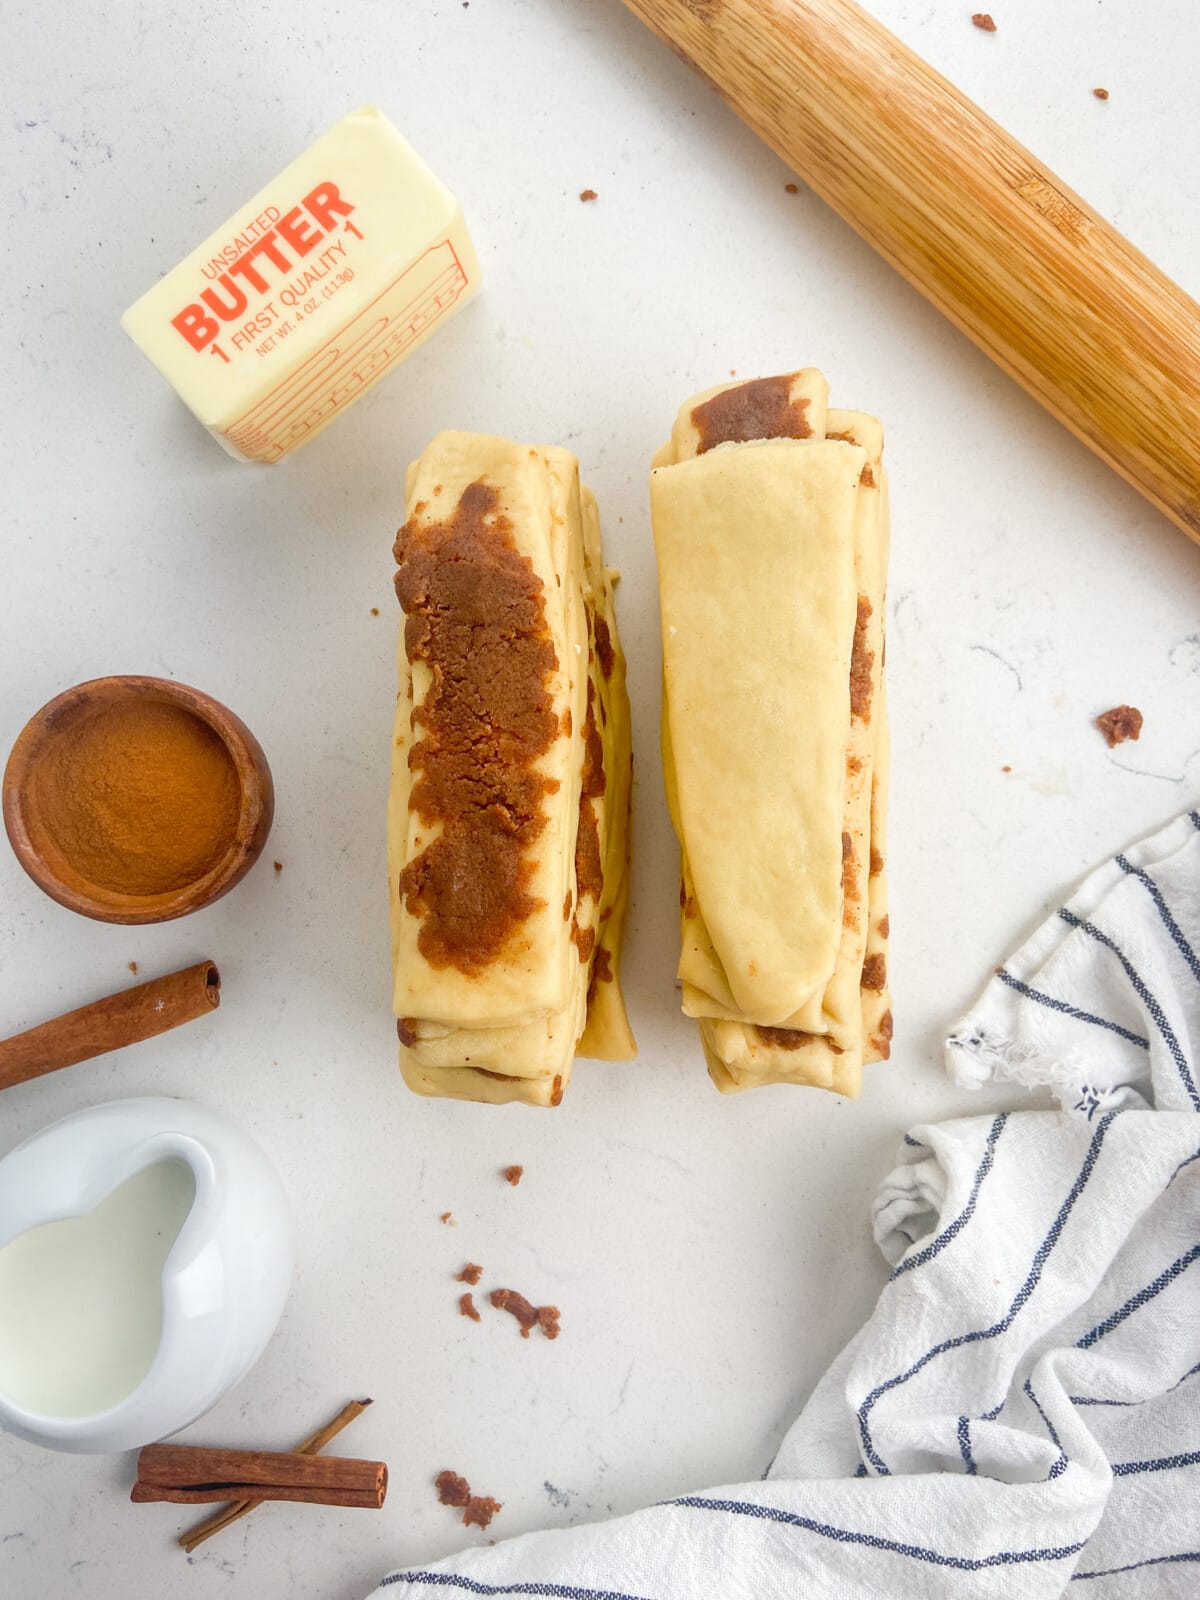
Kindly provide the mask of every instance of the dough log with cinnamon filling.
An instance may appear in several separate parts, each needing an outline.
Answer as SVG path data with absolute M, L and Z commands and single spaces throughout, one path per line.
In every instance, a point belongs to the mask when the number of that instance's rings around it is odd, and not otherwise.
M 882 670 L 888 523 L 881 425 L 865 414 L 829 409 L 827 382 L 813 368 L 781 376 L 721 386 L 687 401 L 653 466 L 651 496 L 661 600 L 664 668 L 663 747 L 668 800 L 681 847 L 682 950 L 678 969 L 684 1013 L 697 1019 L 711 1077 L 726 1093 L 770 1082 L 797 1082 L 857 1096 L 864 1062 L 887 1058 L 892 1027 L 887 975 L 885 840 L 888 749 Z
M 625 672 L 613 606 L 614 573 L 603 567 L 598 511 L 568 450 L 528 447 L 496 436 L 439 433 L 408 471 L 406 520 L 396 539 L 397 593 L 404 612 L 388 823 L 395 1012 L 404 1080 L 418 1093 L 489 1102 L 560 1103 L 576 1054 L 623 1060 L 636 1053 L 619 985 L 620 946 L 628 883 L 631 743 Z

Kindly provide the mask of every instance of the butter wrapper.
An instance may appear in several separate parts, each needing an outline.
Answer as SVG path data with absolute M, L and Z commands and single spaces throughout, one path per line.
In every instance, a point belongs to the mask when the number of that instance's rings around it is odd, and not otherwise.
M 347 116 L 313 144 L 126 312 L 121 325 L 225 449 L 238 459 L 273 463 L 304 443 L 408 355 L 477 290 L 480 270 L 458 202 L 381 112 L 368 106 Z

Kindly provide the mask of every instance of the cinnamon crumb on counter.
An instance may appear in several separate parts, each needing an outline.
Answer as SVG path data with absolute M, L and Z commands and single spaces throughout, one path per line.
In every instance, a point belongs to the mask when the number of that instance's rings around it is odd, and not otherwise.
M 595 201 L 598 197 L 597 192 L 589 187 L 580 192 L 579 197 L 580 201 L 585 203 Z
M 1011 765 L 1005 765 L 1000 769 L 1005 773 L 1011 773 L 1012 769 Z
M 447 1469 L 436 1476 L 435 1483 L 440 1503 L 463 1511 L 463 1525 L 487 1528 L 495 1515 L 502 1509 L 502 1505 L 490 1496 L 474 1496 L 466 1479 Z
M 799 185 L 793 182 L 784 184 L 785 190 L 788 194 L 797 194 L 799 191 Z
M 475 1305 L 472 1292 L 468 1291 L 459 1296 L 459 1310 L 461 1315 L 470 1319 L 477 1323 L 481 1322 L 481 1316 Z
M 273 869 L 276 874 L 280 874 L 283 869 L 283 862 L 276 860 L 273 863 Z
M 451 1211 L 445 1211 L 439 1215 L 439 1221 L 445 1225 L 457 1225 L 454 1220 Z
M 137 961 L 130 961 L 128 964 L 128 969 L 133 975 L 137 975 L 139 969 Z
M 523 1166 L 519 1165 L 511 1165 L 503 1170 L 503 1175 L 509 1185 L 516 1187 L 520 1182 L 524 1172 Z
M 370 607 L 370 614 L 373 616 L 379 616 L 380 612 L 379 607 Z
M 989 33 L 993 33 L 997 31 L 997 26 L 992 16 L 987 13 L 977 13 L 972 16 L 972 23 L 978 28 Z
M 560 1313 L 557 1307 L 551 1306 L 535 1307 L 522 1295 L 515 1291 L 502 1288 L 491 1292 L 489 1298 L 491 1305 L 497 1309 L 507 1311 L 519 1322 L 522 1337 L 527 1339 L 532 1329 L 539 1326 L 546 1339 L 554 1340 L 561 1332 L 559 1321 Z
M 444 1470 L 434 1479 L 440 1504 L 458 1507 L 464 1506 L 470 1498 L 470 1486 L 468 1481 L 449 1470 Z
M 467 1502 L 463 1515 L 463 1523 L 467 1526 L 476 1526 L 484 1530 L 489 1526 L 494 1517 L 502 1508 L 501 1503 L 489 1496 L 472 1496 Z
M 1092 92 L 1095 98 L 1104 101 L 1109 100 L 1109 92 L 1106 88 L 1100 87 L 1095 87 Z
M 1096 718 L 1096 725 L 1103 734 L 1110 749 L 1128 740 L 1138 740 L 1143 726 L 1143 716 L 1137 708 L 1122 704 L 1103 713 Z
M 454 1280 L 474 1286 L 478 1284 L 482 1275 L 483 1269 L 481 1265 L 472 1262 L 468 1262 Z

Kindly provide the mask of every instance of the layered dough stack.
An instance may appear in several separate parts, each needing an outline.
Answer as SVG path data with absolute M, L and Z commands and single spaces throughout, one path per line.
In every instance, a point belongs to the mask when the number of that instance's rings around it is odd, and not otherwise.
M 631 744 L 625 673 L 613 608 L 614 574 L 604 569 L 596 501 L 580 484 L 577 459 L 565 449 L 530 447 L 488 435 L 439 434 L 408 471 L 405 523 L 396 539 L 397 592 L 404 611 L 388 828 L 395 1003 L 403 1077 L 418 1093 L 482 1101 L 558 1105 L 576 1054 L 622 1060 L 635 1052 L 619 984 L 620 940 L 628 890 Z
M 864 1062 L 888 1057 L 892 1025 L 886 963 L 888 928 L 885 868 L 887 730 L 882 669 L 888 521 L 880 423 L 868 415 L 829 409 L 826 381 L 812 369 L 710 390 L 683 405 L 669 441 L 655 457 L 651 494 L 661 600 L 664 667 L 663 749 L 668 799 L 682 851 L 682 950 L 678 969 L 684 1013 L 698 1020 L 710 1074 L 723 1092 L 774 1082 L 805 1083 L 857 1096 Z

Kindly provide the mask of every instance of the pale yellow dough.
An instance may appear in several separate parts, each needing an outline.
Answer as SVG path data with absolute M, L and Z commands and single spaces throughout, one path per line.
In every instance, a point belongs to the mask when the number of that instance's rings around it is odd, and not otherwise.
M 664 667 L 663 751 L 669 809 L 681 843 L 681 983 L 683 1011 L 697 1019 L 709 1072 L 724 1092 L 784 1080 L 858 1094 L 863 1062 L 887 1056 L 891 1026 L 889 990 L 861 988 L 865 961 L 873 979 L 885 964 L 887 912 L 883 850 L 887 772 L 886 710 L 882 681 L 887 515 L 881 427 L 874 417 L 828 408 L 825 380 L 810 368 L 775 382 L 802 404 L 807 436 L 719 443 L 709 449 L 692 413 L 714 397 L 754 385 L 723 384 L 687 401 L 655 462 L 650 485 L 661 594 Z M 850 669 L 857 624 L 857 711 L 851 712 Z
M 536 768 L 556 785 L 543 801 L 545 823 L 531 858 L 530 890 L 541 905 L 515 929 L 499 955 L 480 973 L 430 963 L 420 949 L 421 915 L 409 910 L 400 891 L 401 874 L 438 835 L 410 809 L 413 712 L 430 689 L 430 668 L 424 661 L 409 662 L 401 635 L 388 819 L 388 864 L 396 1018 L 401 1019 L 400 1066 L 407 1083 L 418 1093 L 498 1103 L 558 1104 L 577 1052 L 620 1060 L 636 1053 L 619 984 L 621 934 L 627 896 L 630 741 L 629 707 L 613 602 L 615 575 L 603 567 L 598 513 L 591 493 L 580 486 L 577 459 L 565 449 L 528 447 L 493 436 L 446 432 L 436 436 L 407 474 L 406 517 L 437 523 L 452 516 L 464 490 L 481 479 L 499 493 L 497 510 L 511 525 L 511 538 L 541 580 L 546 616 L 558 664 L 549 687 L 561 732 Z M 575 869 L 589 681 L 603 750 L 605 793 L 586 802 L 595 812 L 604 879 L 598 905 L 589 895 L 580 904 Z M 596 645 L 596 617 L 605 621 L 613 650 L 607 678 Z M 605 961 L 612 980 L 591 982 L 599 959 Z M 596 945 L 581 959 L 589 929 Z

